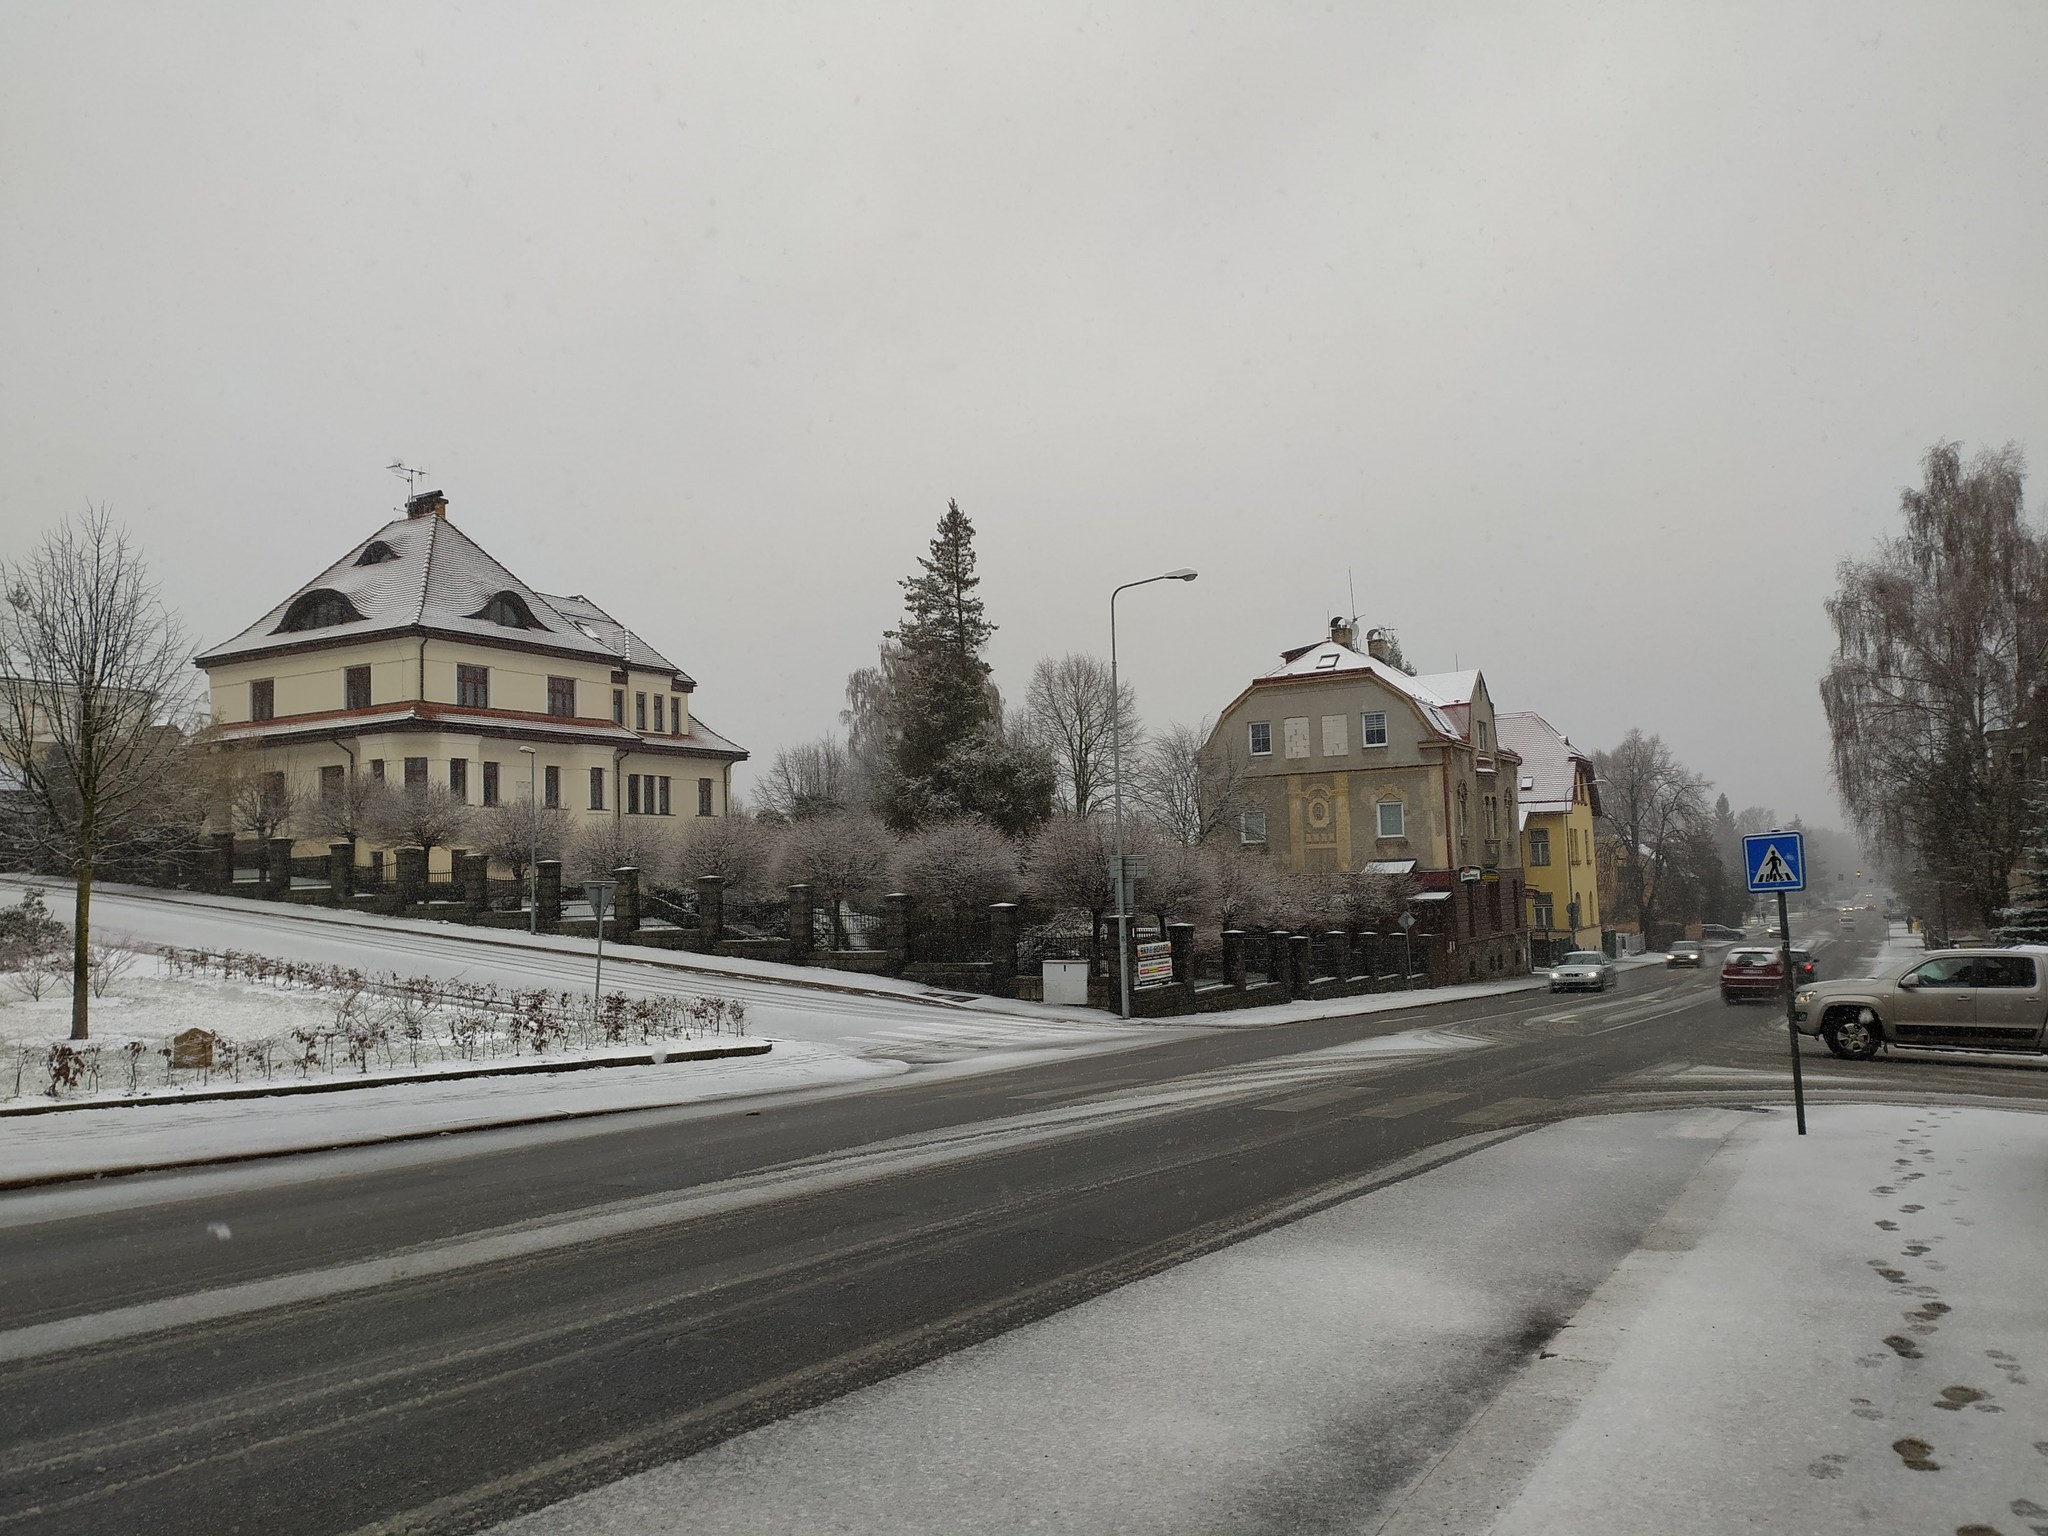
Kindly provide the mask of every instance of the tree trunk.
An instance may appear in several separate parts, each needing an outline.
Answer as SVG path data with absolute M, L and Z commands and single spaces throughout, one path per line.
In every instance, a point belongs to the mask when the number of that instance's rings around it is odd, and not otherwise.
M 79 868 L 75 886 L 72 997 L 70 1039 L 83 1041 L 89 1038 L 88 1008 L 90 991 L 89 976 L 89 922 L 93 870 L 89 862 Z

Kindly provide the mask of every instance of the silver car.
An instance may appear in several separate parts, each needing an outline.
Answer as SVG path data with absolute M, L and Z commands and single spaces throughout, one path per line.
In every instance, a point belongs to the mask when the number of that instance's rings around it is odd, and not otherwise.
M 1866 1060 L 1884 1046 L 2035 1053 L 2048 1049 L 2048 946 L 2016 946 L 1998 949 L 1940 950 L 1908 962 L 1890 964 L 1876 976 L 1823 982 L 1799 989 L 1794 999 L 1794 1025 L 1801 1033 L 1818 1036 L 1837 1057 Z
M 1605 991 L 1615 980 L 1615 968 L 1604 953 L 1589 951 L 1568 952 L 1560 962 L 1549 971 L 1549 990 L 1553 993 L 1565 991 Z

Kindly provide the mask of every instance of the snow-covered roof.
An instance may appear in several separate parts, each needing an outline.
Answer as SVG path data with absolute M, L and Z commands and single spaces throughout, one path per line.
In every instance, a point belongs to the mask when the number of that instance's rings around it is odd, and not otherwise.
M 566 596 L 546 595 L 545 600 L 566 617 L 585 637 L 597 640 L 632 667 L 673 673 L 688 686 L 694 686 L 693 681 L 645 640 L 581 594 Z
M 1458 705 L 1469 704 L 1476 694 L 1480 680 L 1480 673 L 1476 668 L 1446 673 L 1421 676 L 1411 679 L 1412 684 L 1418 689 L 1432 696 L 1437 703 L 1444 705 Z
M 1291 654 L 1279 666 L 1254 681 L 1259 684 L 1317 678 L 1367 675 L 1413 700 L 1431 728 L 1450 740 L 1464 740 L 1464 734 L 1444 707 L 1447 701 L 1417 679 L 1389 664 L 1331 639 Z
M 1564 812 L 1571 808 L 1580 766 L 1591 760 L 1536 712 L 1515 712 L 1496 715 L 1496 733 L 1501 746 L 1521 757 L 1517 790 L 1522 815 Z
M 672 663 L 586 599 L 551 599 L 524 583 L 443 516 L 424 511 L 393 520 L 298 589 L 243 632 L 196 658 L 202 667 L 292 646 L 421 630 L 457 637 L 516 642 L 525 647 L 683 674 Z

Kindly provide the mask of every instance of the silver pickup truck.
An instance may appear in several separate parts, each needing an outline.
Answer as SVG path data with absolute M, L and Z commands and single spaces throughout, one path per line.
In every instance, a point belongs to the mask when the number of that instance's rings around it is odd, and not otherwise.
M 1800 989 L 1794 998 L 1794 1025 L 1800 1032 L 1819 1037 L 1836 1057 L 1867 1060 L 1885 1046 L 2035 1053 L 2048 1049 L 2048 946 L 2016 946 L 2007 948 L 1936 951 L 1908 962 L 1888 964 L 1877 976 L 1820 982 Z

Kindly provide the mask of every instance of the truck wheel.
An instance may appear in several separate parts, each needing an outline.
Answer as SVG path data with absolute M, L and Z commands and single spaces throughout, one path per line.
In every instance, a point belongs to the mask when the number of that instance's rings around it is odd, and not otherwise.
M 1821 1036 L 1829 1051 L 1838 1058 L 1850 1060 L 1868 1060 L 1875 1056 L 1882 1042 L 1875 1025 L 1862 1023 L 1857 1014 L 1829 1018 L 1821 1027 Z

